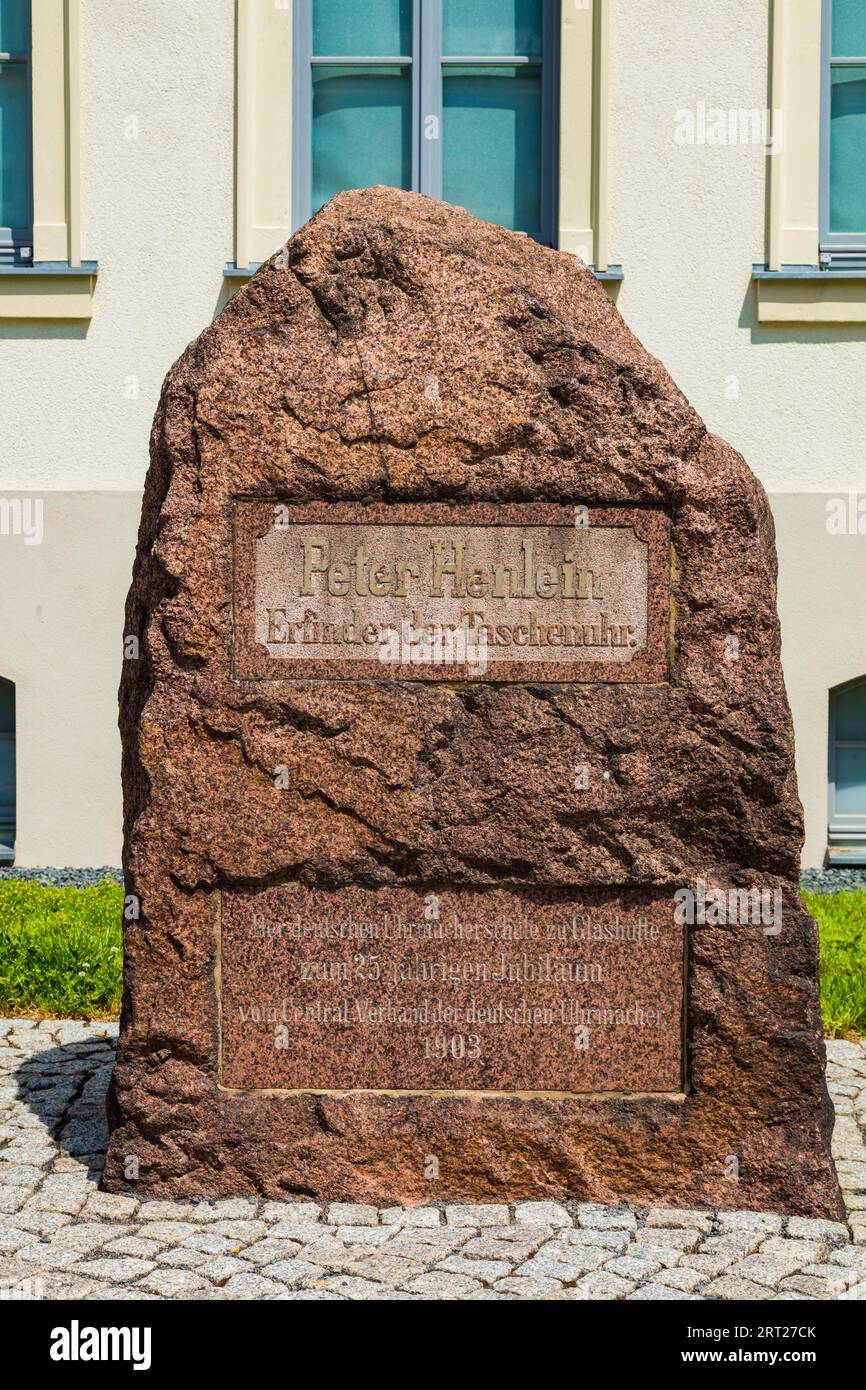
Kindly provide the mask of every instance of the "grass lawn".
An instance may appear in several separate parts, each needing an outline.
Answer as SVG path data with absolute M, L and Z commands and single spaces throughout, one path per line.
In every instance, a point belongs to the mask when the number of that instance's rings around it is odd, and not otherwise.
M 825 894 L 804 893 L 804 900 L 819 926 L 821 950 L 821 1003 L 825 1032 L 829 1037 L 854 1038 L 866 1036 L 866 891 Z
M 123 888 L 107 880 L 94 887 L 47 887 L 24 880 L 0 881 L 0 1015 L 35 1015 L 92 1019 L 118 1016 L 122 989 L 122 924 Z
M 0 1013 L 82 1018 L 117 1017 L 122 987 L 121 925 L 123 889 L 112 881 L 85 888 L 62 887 L 48 888 L 23 880 L 0 881 Z M 819 925 L 821 944 L 821 999 L 826 1035 L 851 1038 L 866 1036 L 866 891 L 827 895 L 807 893 L 804 900 Z

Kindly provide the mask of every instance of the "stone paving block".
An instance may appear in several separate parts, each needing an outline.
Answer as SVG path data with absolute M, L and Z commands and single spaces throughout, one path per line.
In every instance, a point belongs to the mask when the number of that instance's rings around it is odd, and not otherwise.
M 470 1231 L 466 1229 L 453 1234 L 451 1239 L 438 1240 L 434 1243 L 412 1239 L 414 1232 L 407 1230 L 398 1237 L 387 1242 L 387 1253 L 415 1260 L 424 1265 L 440 1260 L 457 1251 L 461 1251 L 465 1249 L 467 1235 L 471 1235 Z
M 209 1219 L 200 1215 L 202 1208 L 214 1212 L 204 1202 L 194 1205 L 189 1202 L 174 1201 L 155 1199 L 148 1199 L 140 1202 L 139 1220 L 143 1222 L 170 1221 L 178 1220 L 197 1223 L 206 1219 L 218 1220 L 217 1214 L 213 1213 Z M 114 1201 L 126 1201 L 126 1197 L 114 1197 Z M 104 1201 L 108 1194 L 98 1194 Z
M 628 1301 L 701 1301 L 699 1295 L 656 1282 L 652 1282 L 641 1286 L 628 1296 Z
M 582 1249 L 573 1246 L 566 1248 L 563 1253 L 557 1252 L 540 1251 L 515 1269 L 514 1273 L 521 1276 L 533 1278 L 554 1278 L 564 1283 L 572 1283 L 585 1274 L 594 1271 L 610 1258 L 610 1251 L 591 1248 Z
M 713 1221 L 712 1213 L 699 1209 L 652 1208 L 647 1213 L 645 1223 L 647 1228 L 658 1227 L 675 1229 L 679 1228 L 702 1231 L 706 1233 L 712 1231 Z
M 285 1292 L 285 1286 L 277 1280 L 268 1278 L 256 1272 L 233 1274 L 225 1286 L 225 1290 L 231 1294 L 239 1294 L 248 1299 L 266 1298 L 270 1296 L 281 1294 Z
M 328 1236 L 333 1236 L 337 1228 L 333 1226 L 298 1220 L 296 1221 L 276 1222 L 269 1226 L 266 1233 L 269 1238 L 285 1238 L 304 1242 L 313 1241 Z
M 658 1268 L 668 1268 L 679 1264 L 684 1252 L 675 1248 L 633 1241 L 626 1248 L 624 1253 L 625 1257 L 653 1262 Z
M 330 1281 L 331 1276 L 324 1276 L 321 1267 L 296 1258 L 278 1260 L 267 1266 L 261 1271 L 265 1276 L 276 1280 L 290 1288 L 299 1288 L 303 1286 L 316 1286 Z M 340 1275 L 335 1277 L 343 1279 L 351 1276 Z
M 201 1251 L 186 1248 L 182 1245 L 166 1249 L 158 1250 L 153 1256 L 154 1261 L 161 1267 L 194 1269 L 205 1263 L 212 1257 Z
M 435 1207 L 425 1207 L 411 1208 L 394 1207 L 383 1209 L 380 1213 L 380 1218 L 383 1225 L 388 1226 L 400 1226 L 438 1228 L 441 1224 L 440 1211 Z
M 81 1214 L 86 1219 L 126 1221 L 137 1212 L 140 1204 L 138 1200 L 130 1196 L 103 1193 L 98 1191 L 91 1191 L 87 1198 Z
M 791 1291 L 818 1299 L 826 1299 L 837 1298 L 844 1290 L 841 1281 L 831 1281 L 802 1273 L 782 1279 L 779 1287 L 781 1291 Z
M 393 1228 L 386 1228 L 378 1226 L 353 1226 L 348 1225 L 337 1227 L 335 1234 L 338 1239 L 349 1246 L 365 1246 L 370 1247 L 382 1244 L 391 1240 L 393 1233 Z
M 635 1213 L 624 1208 L 612 1207 L 595 1204 L 582 1203 L 577 1206 L 577 1217 L 579 1226 L 607 1230 L 618 1229 L 633 1230 L 637 1228 L 637 1217 Z
M 75 1264 L 80 1258 L 80 1252 L 41 1242 L 23 1247 L 16 1252 L 15 1258 L 20 1261 L 49 1269 L 63 1268 Z
M 647 1278 L 660 1271 L 662 1267 L 659 1263 L 651 1260 L 634 1256 L 624 1255 L 615 1259 L 607 1264 L 606 1271 L 637 1282 Z
M 336 1226 L 378 1226 L 379 1222 L 377 1207 L 359 1204 L 343 1203 L 330 1203 L 326 1215 L 326 1221 Z
M 859 1281 L 859 1277 L 857 1270 L 846 1267 L 842 1265 L 830 1263 L 822 1263 L 804 1266 L 800 1274 L 807 1276 L 811 1276 L 839 1282 L 841 1287 L 846 1288 Z
M 606 1268 L 587 1274 L 577 1281 L 572 1288 L 566 1289 L 557 1294 L 549 1295 L 547 1301 L 567 1300 L 592 1301 L 612 1301 L 626 1298 L 635 1289 L 635 1282 Z
M 634 1232 L 633 1239 L 636 1244 L 650 1245 L 660 1248 L 679 1250 L 684 1253 L 696 1250 L 704 1238 L 704 1233 L 696 1229 L 676 1229 L 655 1227 L 642 1229 Z
M 772 1288 L 778 1285 L 782 1279 L 798 1272 L 804 1261 L 798 1257 L 786 1257 L 776 1254 L 753 1254 L 732 1266 L 730 1272 L 732 1277 L 740 1278 Z
M 182 1240 L 193 1236 L 200 1228 L 190 1222 L 178 1221 L 152 1221 L 142 1220 L 139 1213 L 139 1219 L 141 1223 L 138 1228 L 138 1234 L 143 1238 L 165 1245 L 175 1244 Z
M 472 1292 L 481 1291 L 482 1284 L 463 1275 L 436 1270 L 428 1273 L 422 1273 L 412 1278 L 406 1285 L 407 1291 L 422 1294 L 429 1299 L 456 1299 L 461 1298 Z
M 268 1234 L 273 1234 L 273 1227 L 269 1229 L 266 1223 L 262 1221 L 249 1219 L 247 1220 L 233 1219 L 231 1220 L 219 1220 L 209 1224 L 208 1229 L 218 1234 L 223 1235 L 234 1241 L 247 1242 L 255 1240 Z
M 656 1285 L 662 1285 L 687 1292 L 693 1292 L 702 1285 L 708 1282 L 711 1276 L 704 1272 L 688 1267 L 678 1266 L 673 1268 L 663 1269 L 653 1276 L 652 1282 Z
M 137 1283 L 135 1288 L 170 1299 L 180 1292 L 194 1292 L 207 1288 L 206 1282 L 200 1275 L 188 1270 L 160 1268 L 155 1270 Z
M 455 1255 L 447 1257 L 436 1265 L 437 1269 L 452 1273 L 462 1274 L 485 1284 L 492 1284 L 511 1273 L 512 1265 L 509 1260 L 491 1260 L 473 1259 Z
M 515 1222 L 520 1225 L 545 1226 L 556 1228 L 567 1227 L 571 1228 L 573 1223 L 570 1215 L 566 1208 L 557 1203 L 549 1201 L 528 1201 L 515 1204 L 514 1213 Z
M 829 1253 L 828 1259 L 830 1263 L 837 1264 L 863 1270 L 864 1277 L 866 1277 L 866 1248 L 853 1246 L 837 1248 Z
M 231 1277 L 238 1274 L 253 1272 L 253 1267 L 244 1260 L 232 1255 L 227 1255 L 208 1260 L 203 1264 L 196 1266 L 197 1273 L 219 1285 L 226 1285 Z
M 111 1223 L 90 1222 L 86 1223 L 72 1223 L 62 1228 L 52 1236 L 52 1245 L 56 1248 L 66 1248 L 88 1253 L 119 1237 L 129 1237 L 134 1228 Z
M 408 1286 L 410 1280 L 424 1273 L 424 1266 L 420 1262 L 381 1251 L 376 1252 L 365 1256 L 353 1264 L 350 1271 L 353 1276 L 370 1279 L 395 1286 Z
M 376 1282 L 347 1275 L 331 1276 L 322 1282 L 322 1289 L 337 1295 L 342 1299 L 350 1299 L 354 1301 L 390 1301 L 403 1298 L 411 1299 L 412 1295 L 401 1291 L 397 1291 Z
M 532 1278 L 516 1275 L 508 1275 L 496 1281 L 493 1287 L 495 1291 L 513 1293 L 526 1298 L 541 1298 L 562 1288 L 560 1281 L 552 1278 Z
M 512 1263 L 526 1261 L 539 1247 L 541 1240 L 524 1242 L 507 1241 L 486 1236 L 478 1236 L 471 1239 L 460 1247 L 462 1257 L 471 1259 L 492 1260 L 504 1259 Z
M 730 1254 L 739 1258 L 755 1252 L 766 1237 L 763 1232 L 754 1230 L 750 1232 L 727 1232 L 723 1234 L 707 1236 L 698 1247 L 698 1253 L 713 1254 Z
M 786 1259 L 798 1259 L 801 1264 L 819 1262 L 828 1251 L 828 1242 L 824 1240 L 807 1240 L 784 1237 L 772 1237 L 761 1243 L 758 1254 L 777 1256 Z
M 285 1223 L 292 1222 L 317 1222 L 321 1220 L 322 1213 L 318 1205 L 311 1202 L 296 1202 L 266 1201 L 262 1205 L 258 1213 L 259 1218 L 268 1222 L 277 1221 Z
M 731 1301 L 745 1300 L 750 1301 L 767 1299 L 769 1295 L 766 1285 L 753 1282 L 745 1278 L 734 1276 L 729 1274 L 723 1276 L 704 1285 L 701 1291 L 703 1298 Z
M 31 1190 L 44 1178 L 43 1170 L 35 1165 L 28 1165 L 0 1162 L 0 1185 L 5 1186 L 23 1187 Z
M 128 1283 L 150 1273 L 154 1266 L 152 1262 L 129 1256 L 119 1256 L 117 1257 L 103 1257 L 80 1262 L 76 1267 L 76 1273 L 85 1278 L 110 1281 L 119 1284 Z
M 32 1233 L 23 1231 L 19 1228 L 6 1225 L 0 1225 L 0 1255 L 9 1254 L 32 1243 Z
M 788 1222 L 786 1233 L 788 1237 L 793 1237 L 807 1240 L 824 1241 L 831 1246 L 838 1246 L 847 1244 L 850 1238 L 847 1227 L 842 1223 L 796 1217 L 791 1217 Z
M 718 1214 L 717 1223 L 720 1234 L 733 1233 L 761 1232 L 765 1237 L 781 1233 L 784 1218 L 775 1213 L 743 1211 L 723 1211 Z
M 465 1204 L 463 1205 L 449 1205 L 445 1207 L 446 1224 L 453 1226 L 461 1226 L 480 1227 L 509 1224 L 509 1209 L 505 1205 L 485 1204 L 475 1205 Z
M 73 1217 L 65 1213 L 24 1210 L 6 1215 L 4 1224 L 12 1225 L 40 1236 L 49 1235 L 73 1223 Z
M 302 1248 L 302 1242 L 270 1237 L 266 1237 L 260 1241 L 243 1248 L 243 1258 L 252 1265 L 259 1267 L 280 1261 L 294 1258 Z
M 737 1262 L 739 1256 L 729 1253 L 710 1254 L 698 1252 L 684 1254 L 677 1267 L 690 1267 L 707 1274 L 711 1277 L 718 1277 L 733 1264 Z

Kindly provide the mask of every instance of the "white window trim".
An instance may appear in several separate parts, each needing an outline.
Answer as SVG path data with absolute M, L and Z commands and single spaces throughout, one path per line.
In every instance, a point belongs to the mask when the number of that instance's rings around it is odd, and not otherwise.
M 235 266 L 247 268 L 266 261 L 291 233 L 292 139 L 292 87 L 293 11 L 292 0 L 237 0 L 236 55 L 236 197 Z
M 866 864 L 866 813 L 839 813 L 836 808 L 836 761 L 837 743 L 835 730 L 836 724 L 836 706 L 838 697 L 850 689 L 866 685 L 866 679 L 858 677 L 830 691 L 828 742 L 828 828 L 829 856 L 835 863 Z M 860 746 L 861 740 L 854 740 L 854 744 Z
M 754 269 L 759 322 L 802 324 L 866 324 L 866 274 L 855 266 L 822 268 L 820 252 L 822 155 L 824 132 L 822 113 L 824 0 L 772 0 L 771 21 L 769 103 L 773 112 L 773 127 L 777 133 L 776 152 L 769 156 L 769 193 L 767 263 Z
M 37 0 L 31 6 L 32 177 L 33 215 L 33 259 L 30 265 L 3 266 L 0 275 L 0 318 L 89 319 L 97 271 L 96 263 L 81 261 L 79 90 L 79 0 Z

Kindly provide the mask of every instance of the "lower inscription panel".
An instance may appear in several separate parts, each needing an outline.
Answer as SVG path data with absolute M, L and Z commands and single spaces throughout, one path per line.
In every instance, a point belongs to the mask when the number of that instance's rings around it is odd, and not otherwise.
M 673 897 L 650 891 L 564 895 L 555 892 L 497 889 L 418 892 L 404 888 L 323 890 L 290 884 L 265 889 L 226 891 L 221 898 L 218 929 L 221 990 L 221 1082 L 231 1089 L 672 1093 L 683 1088 L 684 928 L 673 922 Z

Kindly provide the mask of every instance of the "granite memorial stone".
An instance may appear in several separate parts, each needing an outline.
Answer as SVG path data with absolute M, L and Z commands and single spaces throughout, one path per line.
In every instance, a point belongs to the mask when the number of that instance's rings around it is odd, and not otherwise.
M 176 1197 L 257 1194 L 404 1203 L 561 1198 L 774 1209 L 839 1218 L 817 986 L 817 935 L 797 890 L 802 831 L 776 613 L 774 532 L 765 494 L 739 455 L 708 432 L 660 364 L 646 353 L 583 264 L 422 196 L 376 188 L 338 196 L 257 273 L 169 372 L 157 415 L 125 632 L 128 642 L 120 697 L 125 807 L 126 991 L 110 1108 L 107 1189 Z

